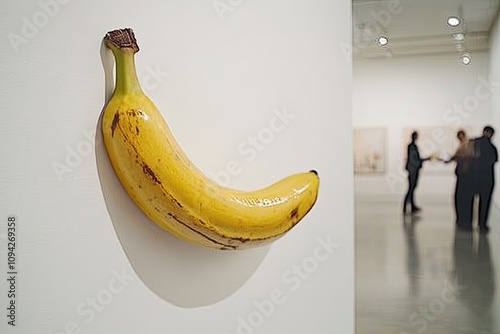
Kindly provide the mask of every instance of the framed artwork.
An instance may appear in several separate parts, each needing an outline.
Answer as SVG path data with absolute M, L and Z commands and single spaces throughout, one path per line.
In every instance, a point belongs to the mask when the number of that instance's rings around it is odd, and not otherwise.
M 381 174 L 385 173 L 387 159 L 386 146 L 386 128 L 382 127 L 359 127 L 353 129 L 353 142 L 354 164 L 354 174 Z

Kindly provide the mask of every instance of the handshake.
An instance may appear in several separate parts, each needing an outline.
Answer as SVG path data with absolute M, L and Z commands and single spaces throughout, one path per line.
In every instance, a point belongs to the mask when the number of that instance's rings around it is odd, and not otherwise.
M 446 164 L 447 164 L 453 161 L 453 158 L 445 159 L 441 157 L 440 156 L 438 153 L 433 153 L 428 156 L 430 157 L 425 158 L 424 161 L 437 161 L 442 162 Z
M 446 160 L 441 158 L 438 153 L 432 153 L 431 155 L 426 158 L 422 159 L 425 161 L 441 161 L 446 163 L 450 161 L 448 161 Z

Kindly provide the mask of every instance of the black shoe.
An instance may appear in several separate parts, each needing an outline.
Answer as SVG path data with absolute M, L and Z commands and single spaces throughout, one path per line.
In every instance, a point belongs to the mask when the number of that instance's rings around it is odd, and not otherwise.
M 411 212 L 413 213 L 417 213 L 422 211 L 423 210 L 419 207 L 416 207 L 412 208 Z
M 485 233 L 485 234 L 489 232 L 489 227 L 485 226 L 481 226 L 479 229 L 480 233 Z

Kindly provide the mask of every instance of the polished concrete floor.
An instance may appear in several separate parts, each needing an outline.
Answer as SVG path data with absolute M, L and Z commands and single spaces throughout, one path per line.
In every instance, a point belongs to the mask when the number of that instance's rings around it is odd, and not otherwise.
M 491 229 L 487 236 L 478 232 L 459 232 L 455 231 L 452 204 L 447 198 L 428 200 L 421 196 L 420 204 L 424 210 L 417 216 L 403 216 L 399 201 L 368 199 L 356 199 L 356 334 L 411 334 L 416 333 L 439 334 L 471 333 L 475 334 L 500 333 L 500 214 L 496 208 L 492 208 L 489 222 Z

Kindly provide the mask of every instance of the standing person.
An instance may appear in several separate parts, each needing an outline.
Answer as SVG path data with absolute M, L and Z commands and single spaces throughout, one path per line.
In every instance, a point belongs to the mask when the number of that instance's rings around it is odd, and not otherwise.
M 418 131 L 413 131 L 411 135 L 411 141 L 407 147 L 407 154 L 405 168 L 408 173 L 408 189 L 404 199 L 403 206 L 403 213 L 406 214 L 408 204 L 410 204 L 412 213 L 416 213 L 422 210 L 416 205 L 414 196 L 415 190 L 418 184 L 419 174 L 421 167 L 422 169 L 423 162 L 428 160 L 431 158 L 421 158 L 418 147 L 416 144 L 418 137 Z
M 473 145 L 464 130 L 459 130 L 457 133 L 457 138 L 459 142 L 459 145 L 453 156 L 448 160 L 443 160 L 443 162 L 448 163 L 454 161 L 456 164 L 455 171 L 456 179 L 454 197 L 454 202 L 456 222 L 457 229 L 472 231 L 472 223 L 473 201 L 474 197 L 473 184 L 471 169 L 471 160 L 473 156 Z
M 478 224 L 481 232 L 486 233 L 490 230 L 487 222 L 490 208 L 491 199 L 495 182 L 494 173 L 494 165 L 498 160 L 498 155 L 496 147 L 491 141 L 495 131 L 493 127 L 489 126 L 484 127 L 482 137 L 476 138 L 474 141 L 474 183 L 475 193 L 479 196 L 478 219 Z

